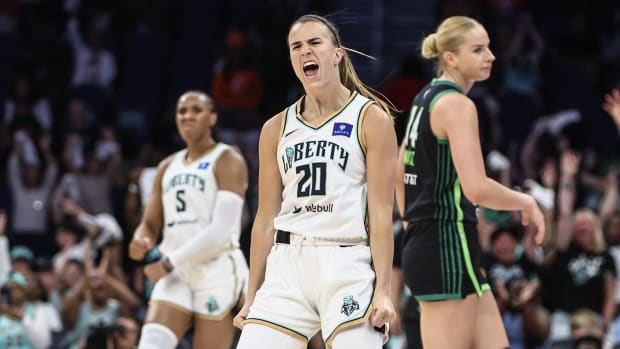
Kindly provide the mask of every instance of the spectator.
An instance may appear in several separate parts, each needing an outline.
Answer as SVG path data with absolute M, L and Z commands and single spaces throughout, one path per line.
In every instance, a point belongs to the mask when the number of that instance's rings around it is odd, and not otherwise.
M 32 139 L 30 135 L 21 130 L 15 132 L 14 141 L 14 149 L 9 159 L 8 178 L 10 185 L 13 203 L 12 231 L 9 235 L 12 244 L 22 244 L 28 246 L 37 255 L 50 255 L 47 232 L 48 228 L 48 204 L 58 172 L 58 168 L 54 157 L 51 151 L 51 139 L 50 135 L 44 135 L 37 139 Z M 45 158 L 40 158 L 35 141 L 38 142 L 38 147 Z
M 11 348 L 16 344 L 23 348 L 45 349 L 51 344 L 51 332 L 50 323 L 46 317 L 48 313 L 46 309 L 28 301 L 26 289 L 27 285 L 26 278 L 19 272 L 11 271 L 7 274 L 2 276 L 0 280 L 0 285 L 3 291 L 3 297 L 0 301 L 0 347 Z
M 15 79 L 10 97 L 4 103 L 4 115 L 3 120 L 6 125 L 17 125 L 30 120 L 23 120 L 32 118 L 38 128 L 46 132 L 50 132 L 52 128 L 53 117 L 50 103 L 38 90 L 31 78 L 24 75 L 20 75 Z
M 61 314 L 65 327 L 68 331 L 61 343 L 72 349 L 79 348 L 81 343 L 87 340 L 91 331 L 97 327 L 113 325 L 117 323 L 119 316 L 133 313 L 139 305 L 139 301 L 135 294 L 127 286 L 109 274 L 110 252 L 104 248 L 98 265 L 96 269 L 92 266 L 93 261 L 90 255 L 92 241 L 89 241 L 89 245 L 86 249 L 87 252 L 85 256 L 86 275 L 64 296 Z

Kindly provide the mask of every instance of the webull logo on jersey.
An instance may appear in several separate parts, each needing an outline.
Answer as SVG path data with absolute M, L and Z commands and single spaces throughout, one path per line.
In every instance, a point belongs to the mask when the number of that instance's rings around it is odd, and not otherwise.
M 338 144 L 330 141 L 322 140 L 317 141 L 308 141 L 298 143 L 291 147 L 287 147 L 281 159 L 282 161 L 285 173 L 293 167 L 293 163 L 304 159 L 325 158 L 335 161 L 340 168 L 345 172 L 348 162 L 349 156 L 349 152 Z
M 333 212 L 334 205 L 335 204 L 332 203 L 324 205 L 317 204 L 313 204 L 305 205 L 306 212 L 315 212 L 313 213 L 322 212 Z

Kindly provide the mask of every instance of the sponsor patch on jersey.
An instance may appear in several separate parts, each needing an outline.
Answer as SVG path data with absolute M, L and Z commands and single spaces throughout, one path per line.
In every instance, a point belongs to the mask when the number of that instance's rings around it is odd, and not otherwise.
M 335 123 L 333 128 L 332 135 L 335 136 L 343 136 L 350 137 L 352 132 L 353 126 L 352 124 L 346 123 Z
M 211 162 L 203 162 L 199 163 L 197 168 L 200 170 L 205 170 L 209 167 L 210 163 Z

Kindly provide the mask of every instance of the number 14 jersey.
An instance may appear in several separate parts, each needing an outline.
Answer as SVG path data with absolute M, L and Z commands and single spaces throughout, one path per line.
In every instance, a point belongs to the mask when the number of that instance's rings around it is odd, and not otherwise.
M 274 225 L 276 229 L 283 230 L 314 237 L 349 238 L 366 237 L 367 193 L 366 161 L 360 140 L 361 134 L 360 125 L 366 110 L 373 102 L 354 91 L 346 104 L 337 112 L 315 128 L 305 123 L 300 114 L 304 98 L 289 106 L 283 119 L 277 153 L 277 159 L 283 187 L 281 210 L 275 219 Z

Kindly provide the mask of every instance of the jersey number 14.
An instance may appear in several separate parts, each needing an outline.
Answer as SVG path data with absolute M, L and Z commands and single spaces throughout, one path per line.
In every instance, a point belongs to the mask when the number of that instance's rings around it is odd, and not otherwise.
M 406 131 L 406 138 L 407 142 L 406 144 L 404 158 L 405 165 L 410 166 L 414 166 L 415 146 L 418 136 L 418 131 L 421 115 L 424 109 L 423 107 L 418 107 L 417 105 L 413 105 L 410 113 Z

